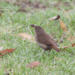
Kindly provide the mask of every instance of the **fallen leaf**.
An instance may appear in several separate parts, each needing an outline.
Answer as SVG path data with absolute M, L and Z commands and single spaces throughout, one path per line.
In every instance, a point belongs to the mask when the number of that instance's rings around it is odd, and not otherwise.
M 31 62 L 31 63 L 26 66 L 32 68 L 39 66 L 40 64 L 40 62 L 38 61 L 33 61 L 35 62 Z
M 72 37 L 67 37 L 68 41 L 69 40 L 72 44 L 75 39 L 75 37 L 71 36 Z
M 62 49 L 64 49 L 72 46 L 69 46 L 71 45 L 67 46 L 63 46 Z
M 24 40 L 28 39 L 30 42 L 34 42 L 34 36 L 33 38 L 30 34 L 26 33 L 19 33 L 18 35 L 22 37 L 23 41 Z
M 63 46 L 62 49 L 69 48 L 70 47 L 74 47 L 75 46 L 75 42 L 74 44 L 67 46 Z
M 3 57 L 3 55 L 11 53 L 15 50 L 17 49 L 6 49 L 1 51 L 0 50 L 0 55 L 2 55 Z
M 0 15 L 1 17 L 1 12 Z
M 59 19 L 60 25 L 63 30 L 67 31 L 65 23 L 61 20 L 59 15 L 58 15 L 56 16 L 55 16 L 49 19 L 50 21 Z
M 61 17 L 58 15 L 56 16 L 55 16 L 49 19 L 50 21 L 59 19 Z
M 67 12 L 63 9 L 63 11 L 66 15 L 67 18 L 70 19 L 70 17 Z
M 65 23 L 59 18 L 60 25 L 63 30 L 67 31 Z
M 72 43 L 72 47 L 74 47 L 75 46 L 75 42 L 73 45 Z
M 55 59 L 59 61 L 61 60 L 61 59 L 54 56 Z
M 59 59 L 58 58 L 54 56 L 55 59 Z

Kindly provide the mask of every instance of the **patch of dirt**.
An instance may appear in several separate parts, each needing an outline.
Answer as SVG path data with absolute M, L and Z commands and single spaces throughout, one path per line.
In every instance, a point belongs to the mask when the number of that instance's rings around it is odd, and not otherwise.
M 17 5 L 20 6 L 22 7 L 18 10 L 20 11 L 27 12 L 26 8 L 31 7 L 32 9 L 36 9 L 34 8 L 39 9 L 43 9 L 47 7 L 40 2 L 37 2 L 33 3 L 29 1 L 30 2 L 24 2 L 24 4 L 21 3 Z M 22 5 L 23 6 L 21 6 L 21 5 Z
M 71 9 L 71 3 L 69 2 L 65 2 L 59 1 L 57 2 L 51 2 L 50 5 L 52 5 L 53 8 L 58 8 L 56 9 L 61 10 L 61 6 L 63 6 L 67 7 Z
M 43 10 L 47 8 L 55 8 L 59 10 L 61 9 L 61 6 L 63 6 L 67 7 L 71 9 L 71 3 L 69 2 L 64 2 L 60 1 L 56 2 L 50 2 L 46 1 L 47 4 L 44 4 L 40 1 L 38 1 L 34 0 L 33 2 L 30 0 L 5 0 L 6 2 L 11 3 L 15 5 L 20 6 L 20 9 L 17 11 L 22 12 L 30 12 L 30 8 L 31 10 L 38 9 L 42 9 Z
M 24 12 L 29 12 L 28 9 L 28 8 L 35 9 L 45 9 L 47 7 L 45 5 L 40 2 L 37 1 L 33 2 L 29 1 L 31 0 L 18 0 L 12 1 L 8 0 L 5 2 L 12 3 L 12 4 L 22 7 L 17 11 Z

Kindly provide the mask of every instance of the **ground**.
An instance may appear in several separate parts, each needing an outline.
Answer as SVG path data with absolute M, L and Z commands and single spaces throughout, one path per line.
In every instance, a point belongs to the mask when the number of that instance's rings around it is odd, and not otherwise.
M 44 28 L 44 30 L 54 38 L 59 45 L 61 47 L 68 45 L 70 45 L 74 43 L 75 41 L 72 42 L 72 43 L 66 38 L 69 37 L 70 37 L 70 35 L 66 35 L 66 33 L 65 31 L 61 29 L 60 25 L 59 20 L 49 21 L 49 18 L 54 17 L 52 16 L 60 15 L 62 21 L 66 24 L 67 28 L 67 29 L 71 34 L 71 36 L 75 36 L 75 5 L 75 1 L 70 0 L 64 1 L 66 0 L 53 0 L 55 1 L 50 0 L 46 1 L 47 0 L 37 0 L 39 1 L 33 0 L 29 0 L 25 2 L 22 1 L 24 0 L 15 0 L 9 1 L 11 0 L 0 1 L 0 14 L 1 12 L 0 21 L 0 47 L 4 46 L 3 47 L 3 49 L 13 48 L 17 48 L 16 49 L 13 53 L 5 55 L 6 56 L 0 56 L 0 75 L 5 75 L 3 74 L 9 73 L 9 75 L 74 75 L 75 73 L 75 53 L 75 47 L 70 47 L 66 49 L 63 49 L 61 48 L 62 52 L 57 52 L 54 50 L 50 51 L 52 52 L 46 51 L 48 52 L 43 53 L 43 49 L 42 49 L 35 43 L 33 43 L 27 40 L 23 40 L 16 34 L 23 33 L 27 33 L 33 35 L 31 36 L 35 36 L 34 30 L 31 26 L 30 28 L 30 24 L 35 24 Z M 27 65 L 34 61 L 39 61 L 40 63 L 40 65 L 34 68 L 27 68 L 26 64 Z M 68 13 L 66 14 L 66 13 L 62 10 L 64 10 Z M 70 18 L 67 17 L 67 15 L 68 14 Z

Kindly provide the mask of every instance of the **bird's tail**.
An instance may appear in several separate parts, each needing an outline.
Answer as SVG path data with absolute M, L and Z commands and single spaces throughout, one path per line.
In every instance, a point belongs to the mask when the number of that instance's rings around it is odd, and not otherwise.
M 52 48 L 56 50 L 58 52 L 62 51 L 56 46 L 52 46 Z

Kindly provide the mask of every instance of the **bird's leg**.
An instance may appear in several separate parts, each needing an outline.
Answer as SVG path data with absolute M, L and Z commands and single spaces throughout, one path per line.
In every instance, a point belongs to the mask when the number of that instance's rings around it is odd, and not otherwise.
M 47 50 L 44 50 L 44 54 L 46 51 Z
M 49 52 L 51 51 L 50 49 Z

